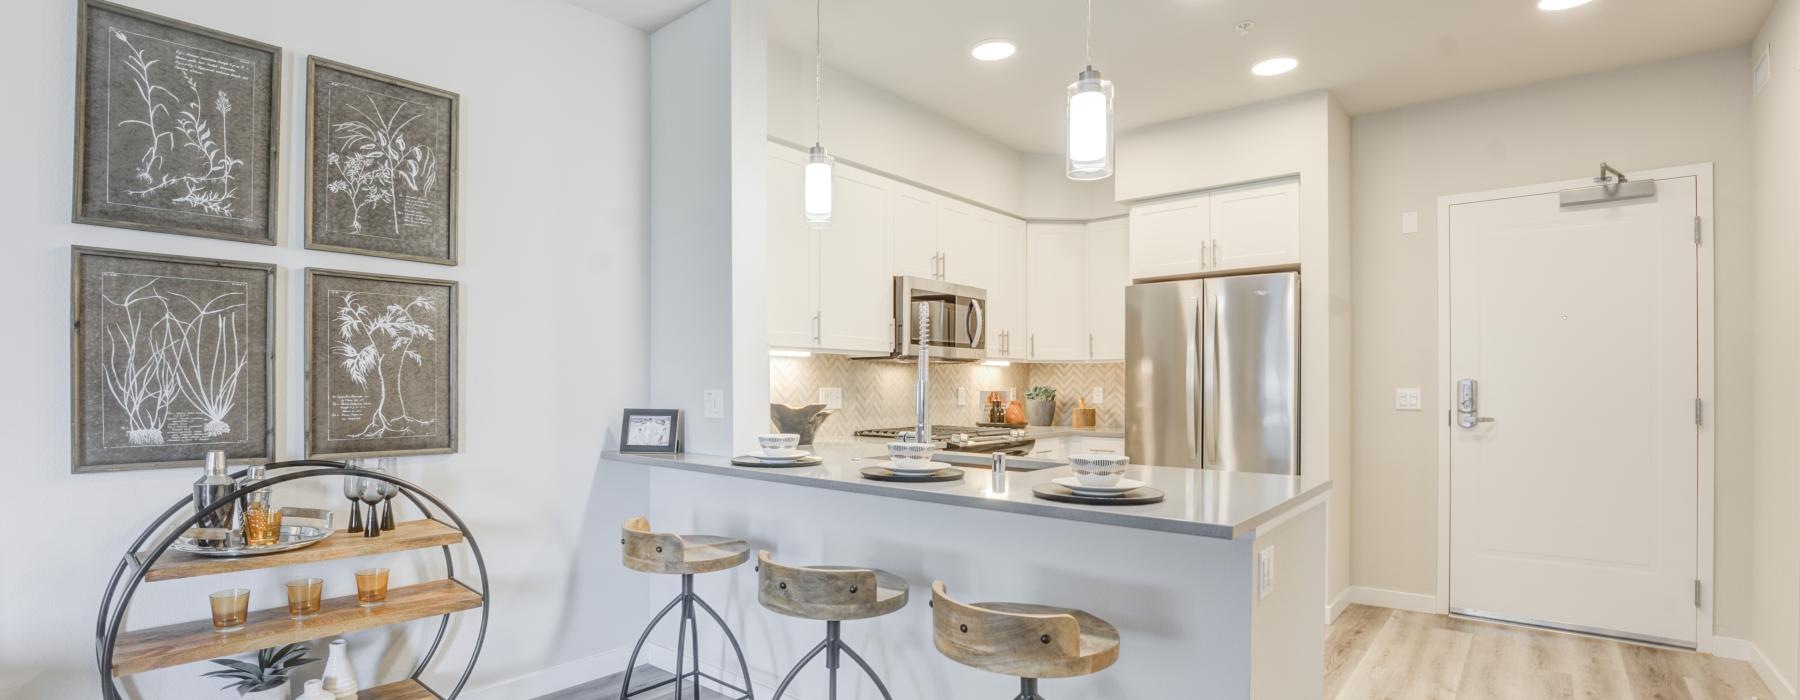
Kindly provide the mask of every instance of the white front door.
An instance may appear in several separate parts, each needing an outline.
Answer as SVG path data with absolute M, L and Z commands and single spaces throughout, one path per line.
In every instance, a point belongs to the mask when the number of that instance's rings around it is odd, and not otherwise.
M 1697 178 L 1660 179 L 1655 197 L 1563 208 L 1555 191 L 1451 205 L 1448 209 L 1449 317 L 1450 607 L 1457 612 L 1689 645 L 1696 641 L 1698 427 L 1695 417 L 1698 393 Z M 1461 385 L 1472 381 L 1476 424 L 1464 428 L 1458 412 Z

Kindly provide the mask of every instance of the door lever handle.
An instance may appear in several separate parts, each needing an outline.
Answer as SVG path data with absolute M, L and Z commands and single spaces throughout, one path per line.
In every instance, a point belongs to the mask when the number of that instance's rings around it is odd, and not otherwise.
M 1466 378 L 1459 381 L 1457 387 L 1457 401 L 1456 405 L 1457 423 L 1464 430 L 1473 429 L 1482 423 L 1493 423 L 1497 419 L 1490 417 L 1483 417 L 1478 414 L 1477 382 L 1473 379 Z

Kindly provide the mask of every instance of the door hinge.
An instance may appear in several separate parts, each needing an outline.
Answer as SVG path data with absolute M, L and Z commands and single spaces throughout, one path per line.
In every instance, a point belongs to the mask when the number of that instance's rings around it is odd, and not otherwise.
M 1699 246 L 1702 242 L 1702 220 L 1700 216 L 1694 216 L 1694 243 Z
M 1694 607 L 1702 607 L 1702 584 L 1700 580 L 1696 579 L 1694 582 Z
M 1697 397 L 1694 401 L 1694 422 L 1697 427 L 1703 425 L 1703 400 Z

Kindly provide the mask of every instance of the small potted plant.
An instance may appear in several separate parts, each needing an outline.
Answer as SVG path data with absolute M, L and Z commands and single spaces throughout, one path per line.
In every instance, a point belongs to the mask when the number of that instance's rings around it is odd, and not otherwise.
M 1032 426 L 1048 426 L 1052 424 L 1055 416 L 1055 403 L 1056 391 L 1053 387 L 1038 385 L 1030 388 L 1026 394 L 1026 412 L 1028 424 Z
M 289 675 L 296 667 L 316 662 L 317 658 L 306 658 L 309 647 L 299 643 L 259 650 L 257 664 L 231 659 L 215 659 L 211 662 L 227 668 L 204 673 L 204 677 L 224 678 L 233 681 L 222 689 L 229 690 L 235 689 L 242 698 L 253 700 L 287 700 Z

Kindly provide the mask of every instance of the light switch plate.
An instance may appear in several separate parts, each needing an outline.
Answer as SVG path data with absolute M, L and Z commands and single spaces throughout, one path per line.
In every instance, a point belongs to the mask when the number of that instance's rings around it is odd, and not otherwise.
M 967 397 L 968 393 L 965 387 L 957 386 L 955 393 L 956 406 L 963 407 L 967 406 Z
M 1420 388 L 1397 388 L 1395 395 L 1395 409 L 1405 411 L 1418 411 L 1422 409 L 1422 397 Z
M 818 394 L 818 402 L 824 404 L 827 409 L 837 410 L 842 409 L 843 403 L 843 389 L 836 387 L 820 387 Z
M 705 418 L 714 419 L 722 419 L 724 415 L 725 392 L 721 389 L 708 389 L 703 392 L 703 409 Z
M 1100 404 L 1104 402 L 1105 393 L 1103 388 L 1096 386 L 1091 389 L 1090 395 L 1088 400 L 1090 404 Z
M 1401 234 L 1416 234 L 1419 230 L 1419 223 L 1418 214 L 1415 210 L 1401 213 Z
M 1258 562 L 1258 600 L 1268 597 L 1273 592 L 1275 559 L 1274 547 L 1270 546 L 1260 550 Z

